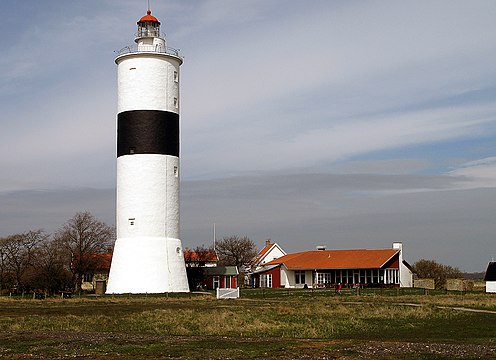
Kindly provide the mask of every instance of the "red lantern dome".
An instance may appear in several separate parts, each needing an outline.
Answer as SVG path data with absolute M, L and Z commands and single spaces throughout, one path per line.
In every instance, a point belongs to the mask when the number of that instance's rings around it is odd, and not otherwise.
M 140 23 L 149 22 L 158 23 L 156 24 L 160 25 L 160 21 L 159 23 L 158 19 L 151 15 L 151 10 L 147 10 L 147 15 L 144 16 L 139 20 L 137 24 L 139 25 Z

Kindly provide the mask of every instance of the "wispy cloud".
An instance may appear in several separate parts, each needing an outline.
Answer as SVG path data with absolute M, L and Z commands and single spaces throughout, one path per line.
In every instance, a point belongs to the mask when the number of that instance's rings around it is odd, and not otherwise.
M 185 58 L 181 75 L 181 159 L 183 187 L 183 228 L 187 240 L 205 242 L 214 220 L 226 231 L 245 232 L 257 238 L 284 238 L 289 250 L 327 238 L 337 246 L 368 244 L 372 246 L 393 240 L 409 240 L 412 252 L 428 249 L 452 260 L 450 241 L 461 244 L 464 238 L 478 238 L 476 256 L 482 257 L 494 234 L 495 141 L 496 49 L 496 1 L 449 1 L 400 3 L 313 1 L 311 5 L 294 0 L 236 2 L 224 0 L 151 2 L 153 12 L 160 20 L 170 46 L 180 48 Z M 102 203 L 114 195 L 100 195 L 58 193 L 57 189 L 77 187 L 113 188 L 115 181 L 116 70 L 112 52 L 132 43 L 137 21 L 146 11 L 146 2 L 119 0 L 72 2 L 22 3 L 6 0 L 1 6 L 9 16 L 0 24 L 2 53 L 0 60 L 0 101 L 2 130 L 0 134 L 0 199 L 3 211 L 0 228 L 50 222 L 63 222 L 71 208 L 114 211 Z M 46 197 L 40 197 L 36 189 L 52 189 Z M 45 213 L 42 202 L 52 204 Z
M 496 156 L 473 161 L 463 164 L 458 168 L 450 171 L 449 175 L 455 177 L 461 177 L 466 180 L 459 184 L 461 188 L 496 188 Z

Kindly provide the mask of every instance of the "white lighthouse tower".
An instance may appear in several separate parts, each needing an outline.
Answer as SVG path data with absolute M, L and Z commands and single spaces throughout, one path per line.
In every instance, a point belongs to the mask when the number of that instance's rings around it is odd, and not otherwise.
M 115 59 L 118 69 L 117 163 L 117 188 L 116 219 L 117 235 L 106 293 L 146 293 L 189 292 L 179 228 L 179 68 L 183 61 L 176 50 L 167 47 L 165 39 L 160 33 L 160 23 L 149 11 L 138 22 L 138 31 L 135 38 L 136 46 L 123 48 Z

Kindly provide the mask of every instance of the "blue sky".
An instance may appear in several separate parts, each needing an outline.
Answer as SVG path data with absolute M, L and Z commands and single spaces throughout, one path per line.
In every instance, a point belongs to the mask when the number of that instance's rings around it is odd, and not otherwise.
M 153 14 L 161 21 L 169 46 L 180 49 L 185 60 L 181 70 L 181 150 L 182 186 L 181 221 L 183 246 L 210 244 L 214 222 L 219 237 L 232 234 L 249 235 L 260 247 L 268 237 L 290 252 L 311 249 L 322 243 L 331 248 L 388 248 L 393 241 L 403 241 L 407 261 L 430 258 L 471 271 L 481 271 L 496 253 L 496 74 L 494 63 L 496 56 L 496 3 L 492 1 L 367 1 L 199 1 L 150 1 Z M 3 0 L 1 29 L 0 116 L 0 236 L 40 227 L 51 233 L 79 210 L 88 210 L 107 222 L 114 223 L 116 82 L 115 51 L 133 43 L 137 20 L 146 13 L 146 1 L 88 0 L 83 2 Z

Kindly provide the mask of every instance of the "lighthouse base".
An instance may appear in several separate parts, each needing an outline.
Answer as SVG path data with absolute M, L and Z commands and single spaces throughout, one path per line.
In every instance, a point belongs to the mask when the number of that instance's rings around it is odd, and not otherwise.
M 134 238 L 121 238 L 116 240 L 111 266 L 106 294 L 113 294 L 134 293 L 138 294 L 151 293 L 184 292 L 189 292 L 184 257 L 181 244 L 181 240 L 173 238 L 142 237 Z

